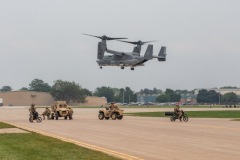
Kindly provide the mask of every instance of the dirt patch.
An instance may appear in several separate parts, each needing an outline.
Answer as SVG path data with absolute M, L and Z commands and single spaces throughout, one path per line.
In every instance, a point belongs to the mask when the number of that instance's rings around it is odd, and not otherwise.
M 11 133 L 30 133 L 26 131 L 18 128 L 2 128 L 4 129 L 0 129 L 0 134 Z

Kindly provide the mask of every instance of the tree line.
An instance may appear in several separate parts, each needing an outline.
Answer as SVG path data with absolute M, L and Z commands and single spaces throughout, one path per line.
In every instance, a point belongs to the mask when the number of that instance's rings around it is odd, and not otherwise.
M 161 90 L 156 88 L 150 89 L 145 88 L 140 90 L 141 91 L 135 93 L 130 87 L 120 88 L 113 88 L 104 86 L 96 88 L 97 89 L 93 92 L 85 88 L 83 88 L 78 84 L 74 82 L 60 80 L 56 80 L 52 86 L 40 79 L 34 79 L 29 83 L 29 87 L 23 87 L 19 90 L 25 91 L 48 92 L 53 96 L 55 100 L 64 100 L 68 102 L 72 101 L 73 102 L 85 102 L 86 96 L 91 96 L 106 97 L 108 102 L 118 102 L 122 103 L 137 102 L 137 95 L 156 95 L 156 101 L 160 103 L 171 102 L 179 102 L 181 98 L 181 95 L 193 95 L 195 91 L 182 90 L 178 90 L 166 89 L 165 92 Z M 220 102 L 225 104 L 236 103 L 240 102 L 238 96 L 233 92 L 222 95 L 218 93 L 214 90 L 209 90 L 201 89 L 197 95 L 197 103 L 208 103 L 215 104 Z M 0 90 L 1 92 L 8 91 L 12 91 L 12 88 L 9 86 L 3 86 Z M 228 87 L 221 87 L 224 88 L 230 88 Z M 230 87 L 233 88 L 238 88 L 236 87 Z
M 205 89 L 199 90 L 199 93 L 197 95 L 197 101 L 198 103 L 219 104 L 217 103 L 226 104 L 234 104 L 232 103 L 237 104 L 239 102 L 239 98 L 236 93 L 231 92 L 221 95 L 223 94 L 218 93 L 214 90 L 209 90 L 209 91 Z

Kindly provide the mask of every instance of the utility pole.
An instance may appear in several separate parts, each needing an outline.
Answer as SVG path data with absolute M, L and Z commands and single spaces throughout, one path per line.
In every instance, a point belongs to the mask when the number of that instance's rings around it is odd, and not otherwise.
M 124 102 L 124 89 L 123 91 L 123 104 Z
M 220 105 L 221 97 L 220 90 L 219 91 L 219 107 Z

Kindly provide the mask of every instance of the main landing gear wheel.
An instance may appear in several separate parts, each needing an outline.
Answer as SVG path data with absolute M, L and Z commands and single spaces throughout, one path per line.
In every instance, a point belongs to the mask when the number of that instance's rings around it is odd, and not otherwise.
M 100 69 L 102 69 L 102 66 L 100 66 Z
M 124 66 L 121 66 L 121 69 L 124 69 Z
M 131 69 L 132 70 L 134 70 L 133 66 Z

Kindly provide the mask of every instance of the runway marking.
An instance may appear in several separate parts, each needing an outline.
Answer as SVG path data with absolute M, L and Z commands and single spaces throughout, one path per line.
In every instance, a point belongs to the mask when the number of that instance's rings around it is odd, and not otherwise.
M 133 156 L 119 152 L 115 151 L 100 147 L 93 145 L 78 141 L 63 137 L 59 136 L 49 133 L 27 127 L 21 125 L 8 122 L 3 121 L 1 122 L 7 123 L 11 125 L 15 126 L 22 129 L 34 132 L 47 136 L 59 139 L 63 141 L 72 143 L 80 146 L 83 147 L 97 151 L 99 151 L 107 154 L 110 155 L 127 160 L 145 160 L 134 156 Z

